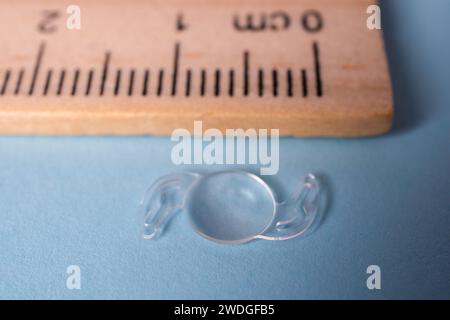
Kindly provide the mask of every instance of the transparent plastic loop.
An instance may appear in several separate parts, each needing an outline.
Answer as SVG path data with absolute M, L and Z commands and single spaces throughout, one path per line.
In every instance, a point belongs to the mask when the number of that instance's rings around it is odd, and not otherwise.
M 143 238 L 148 239 L 156 238 L 162 231 L 165 225 L 173 215 L 183 208 L 184 201 L 186 190 L 199 175 L 194 173 L 182 173 L 165 176 L 157 180 L 146 192 L 144 197 L 141 202 L 141 207 L 144 211 L 144 223 Z
M 277 205 L 275 223 L 267 231 L 257 237 L 269 240 L 286 240 L 300 235 L 306 232 L 314 222 L 318 214 L 319 208 L 319 201 L 320 187 L 317 179 L 313 174 L 308 174 L 300 179 L 300 183 L 287 200 Z
M 164 226 L 175 213 L 182 211 L 187 213 L 192 226 L 197 233 L 207 239 L 222 243 L 244 243 L 255 239 L 276 240 L 285 240 L 301 235 L 310 228 L 318 215 L 320 190 L 319 182 L 314 175 L 309 174 L 301 178 L 299 184 L 286 201 L 277 204 L 275 195 L 268 185 L 260 178 L 250 173 L 242 171 L 222 171 L 203 175 L 195 173 L 182 173 L 165 176 L 158 180 L 148 189 L 141 204 L 144 216 L 144 227 L 143 238 L 148 239 L 154 239 L 160 234 Z

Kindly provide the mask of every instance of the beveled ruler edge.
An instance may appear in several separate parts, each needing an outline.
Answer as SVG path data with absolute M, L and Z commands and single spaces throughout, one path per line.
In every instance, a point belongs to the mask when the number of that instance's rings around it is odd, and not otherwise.
M 388 132 L 392 126 L 392 113 L 378 115 L 370 117 L 349 117 L 348 115 L 326 120 L 320 117 L 294 116 L 290 115 L 282 117 L 261 116 L 248 121 L 245 114 L 228 115 L 224 120 L 223 115 L 213 116 L 205 116 L 200 114 L 179 116 L 174 118 L 173 114 L 165 114 L 158 113 L 152 114 L 144 113 L 140 114 L 132 113 L 128 114 L 120 113 L 94 113 L 79 115 L 68 112 L 56 112 L 50 116 L 39 112 L 35 114 L 31 112 L 24 118 L 23 113 L 5 112 L 0 111 L 0 134 L 5 135 L 143 135 L 165 136 L 171 134 L 176 128 L 183 128 L 192 132 L 194 121 L 202 120 L 203 124 L 203 131 L 212 128 L 220 130 L 224 133 L 226 129 L 279 129 L 280 136 L 323 137 L 357 137 L 381 135 Z

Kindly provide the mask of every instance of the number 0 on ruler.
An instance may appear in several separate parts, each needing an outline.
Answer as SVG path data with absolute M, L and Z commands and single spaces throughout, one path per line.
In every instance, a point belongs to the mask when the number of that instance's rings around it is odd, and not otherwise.
M 204 128 L 280 129 L 280 135 L 313 136 L 364 136 L 384 133 L 391 127 L 393 110 L 389 76 L 380 32 L 367 29 L 367 8 L 374 1 L 360 0 L 292 0 L 270 1 L 205 0 L 129 1 L 124 0 L 98 1 L 78 0 L 80 29 L 70 27 L 67 20 L 69 16 L 65 2 L 53 0 L 11 2 L 0 0 L 0 134 L 169 134 L 176 128 L 192 129 L 194 120 L 202 120 Z

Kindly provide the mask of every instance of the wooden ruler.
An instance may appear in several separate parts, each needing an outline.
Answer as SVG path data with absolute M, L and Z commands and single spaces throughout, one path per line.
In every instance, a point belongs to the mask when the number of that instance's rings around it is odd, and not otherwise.
M 393 110 L 389 76 L 380 32 L 367 29 L 367 7 L 375 1 L 363 0 L 213 0 L 135 0 L 80 0 L 72 1 L 50 0 L 26 0 L 18 1 L 0 0 L 0 134 L 169 134 L 176 128 L 192 129 L 194 120 L 203 120 L 203 129 L 252 128 L 279 128 L 281 135 L 316 136 L 363 136 L 385 133 L 391 126 Z M 77 5 L 80 9 L 81 29 L 72 29 L 76 12 L 69 5 Z

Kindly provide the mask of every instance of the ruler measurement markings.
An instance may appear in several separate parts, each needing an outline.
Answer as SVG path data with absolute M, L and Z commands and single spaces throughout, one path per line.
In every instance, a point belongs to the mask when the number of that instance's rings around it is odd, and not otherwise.
M 64 86 L 66 71 L 65 69 L 62 69 L 60 73 L 59 83 L 58 84 L 57 95 L 60 96 L 62 94 Z
M 4 95 L 6 92 L 10 77 L 11 73 L 11 70 L 9 69 L 7 69 L 4 76 L 3 82 L 0 93 L 2 95 Z
M 286 72 L 287 91 L 287 96 L 289 97 L 293 97 L 293 85 L 292 70 L 290 69 L 289 68 Z
M 215 77 L 214 92 L 215 97 L 219 97 L 220 95 L 221 73 L 220 69 L 216 69 L 215 73 Z
M 244 51 L 243 68 L 243 92 L 244 96 L 248 96 L 249 94 L 249 89 L 250 83 L 249 77 L 250 79 L 249 72 L 250 74 L 249 57 L 249 51 Z
M 39 46 L 35 64 L 32 75 L 30 86 L 28 93 L 29 96 L 33 95 L 34 90 L 36 82 L 40 68 L 42 61 L 45 49 L 45 43 L 43 42 L 41 42 Z
M 171 95 L 174 96 L 176 95 L 177 91 L 177 86 L 178 74 L 180 55 L 180 44 L 178 41 L 175 45 L 174 54 L 173 68 L 172 77 L 172 86 Z
M 205 96 L 206 92 L 206 83 L 207 73 L 205 69 L 202 69 L 201 71 L 200 88 L 200 95 L 201 97 Z
M 191 95 L 191 91 L 192 71 L 191 69 L 188 69 L 186 72 L 185 93 L 185 96 L 188 97 Z
M 142 96 L 147 96 L 148 92 L 148 87 L 150 75 L 150 71 L 147 69 L 145 69 L 144 74 L 143 83 Z
M 277 69 L 273 69 L 272 72 L 272 95 L 275 97 L 279 96 L 278 95 L 278 85 L 279 87 L 278 80 L 278 71 Z
M 44 85 L 43 92 L 43 96 L 46 96 L 50 87 L 53 71 L 52 69 L 49 69 L 47 72 Z
M 109 65 L 110 63 L 111 54 L 108 50 L 105 54 L 105 56 L 102 73 L 99 92 L 100 96 L 103 96 L 104 94 L 106 82 L 108 74 Z
M 318 42 L 314 41 L 312 45 L 313 60 L 316 83 L 315 82 L 317 97 L 323 97 L 323 83 L 321 72 L 320 52 Z M 181 57 L 181 42 L 175 42 L 173 54 L 173 67 L 171 76 L 171 96 L 177 96 L 179 72 Z M 243 97 L 249 97 L 251 92 L 250 54 L 250 50 L 244 50 L 242 70 L 243 78 Z M 46 45 L 43 41 L 39 47 L 34 68 L 33 70 L 29 93 L 33 94 L 44 55 L 46 51 Z M 99 94 L 102 97 L 105 93 L 107 80 L 110 67 L 111 55 L 111 51 L 106 51 L 104 58 L 100 81 Z M 222 73 L 220 69 L 215 69 L 214 74 L 213 96 L 217 97 L 221 96 L 221 87 Z M 200 96 L 203 97 L 207 95 L 207 80 L 208 74 L 207 69 L 200 69 Z M 257 73 L 257 96 L 264 97 L 264 71 L 261 67 Z M 272 70 L 272 96 L 279 97 L 279 70 Z M 294 96 L 294 79 L 292 75 L 292 69 L 286 71 L 287 96 L 290 97 Z M 230 69 L 228 75 L 228 97 L 234 97 L 235 77 L 234 69 Z M 143 78 L 142 97 L 149 94 L 149 85 L 150 71 L 145 68 Z M 163 96 L 164 78 L 165 69 L 160 69 L 158 75 L 157 91 L 157 96 Z M 302 97 L 308 96 L 307 75 L 306 69 L 301 69 L 301 75 Z M 190 72 L 186 72 L 186 85 L 184 97 L 187 97 L 191 95 L 192 68 Z M 130 70 L 127 95 L 132 97 L 136 71 Z M 91 69 L 88 74 L 85 96 L 90 95 L 94 74 L 93 69 Z M 76 93 L 80 70 L 76 68 L 73 80 L 71 95 L 75 95 Z M 25 71 L 21 68 L 14 93 L 15 95 L 19 94 Z M 113 93 L 116 97 L 120 91 L 121 70 L 116 76 L 116 81 Z M 4 80 L 5 91 L 1 90 L 0 93 L 5 94 L 8 82 L 10 76 L 5 75 Z M 63 71 L 60 77 L 60 84 L 64 84 L 65 71 Z M 61 95 L 62 91 L 58 85 L 57 95 Z
M 258 95 L 259 97 L 263 97 L 264 95 L 264 71 L 261 67 L 258 71 Z
M 129 81 L 128 92 L 128 96 L 132 96 L 133 94 L 133 90 L 135 74 L 135 69 L 131 69 L 129 75 Z
M 323 87 L 321 73 L 321 68 L 320 57 L 319 46 L 317 42 L 314 42 L 313 45 L 314 65 L 316 77 L 316 92 L 318 97 L 322 97 L 323 95 Z
M 307 74 L 307 70 L 305 69 L 301 69 L 300 72 L 301 76 L 300 74 L 301 79 L 302 93 L 303 98 L 308 96 L 308 85 Z
M 163 91 L 164 73 L 164 69 L 160 69 L 159 72 L 158 78 L 157 91 L 157 96 L 160 97 L 162 95 Z
M 21 86 L 23 79 L 25 71 L 22 67 L 19 71 L 18 76 L 16 83 L 16 86 L 14 91 L 14 95 L 18 95 L 20 92 Z
M 119 95 L 120 88 L 121 76 L 122 71 L 123 70 L 119 69 L 116 72 L 116 76 L 114 90 L 114 95 L 117 96 Z
M 94 70 L 92 69 L 90 69 L 88 73 L 87 81 L 86 83 L 85 96 L 89 96 L 91 92 L 92 83 L 93 83 L 94 74 Z
M 79 78 L 80 74 L 80 69 L 76 69 L 74 73 L 74 75 L 72 85 L 71 95 L 74 96 L 76 95 L 78 83 Z
M 233 97 L 234 95 L 235 87 L 235 83 L 234 79 L 235 77 L 235 73 L 234 69 L 230 69 L 229 72 L 229 88 L 228 93 L 230 97 Z

